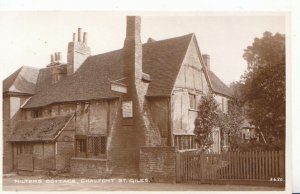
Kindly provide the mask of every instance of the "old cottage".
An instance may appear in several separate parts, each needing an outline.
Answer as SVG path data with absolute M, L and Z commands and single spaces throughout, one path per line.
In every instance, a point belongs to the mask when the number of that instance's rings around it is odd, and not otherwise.
M 201 96 L 213 92 L 222 110 L 227 111 L 227 101 L 232 97 L 229 89 L 210 69 L 209 55 L 202 55 L 194 33 L 159 41 L 149 38 L 148 43 L 142 43 L 140 38 L 141 28 L 141 18 L 134 16 L 128 16 L 126 34 L 123 48 L 118 50 L 92 56 L 87 41 L 87 33 L 82 33 L 80 28 L 77 33 L 73 35 L 73 40 L 68 44 L 67 63 L 61 63 L 61 53 L 51 54 L 51 61 L 45 68 L 39 69 L 28 67 L 22 67 L 3 81 L 4 148 L 4 172 L 15 170 L 22 172 L 52 171 L 59 172 L 70 172 L 76 175 L 115 176 L 133 177 L 139 175 L 140 151 L 141 147 L 174 147 L 179 150 L 196 148 L 193 135 L 194 121 L 197 115 L 197 109 Z M 214 152 L 220 152 L 220 132 L 217 128 L 214 133 Z

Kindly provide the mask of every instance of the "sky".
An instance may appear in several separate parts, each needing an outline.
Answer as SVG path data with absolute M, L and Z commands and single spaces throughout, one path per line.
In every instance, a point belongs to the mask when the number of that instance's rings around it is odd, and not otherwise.
M 15 12 L 6 11 L 0 13 L 0 33 L 1 37 L 0 52 L 1 50 L 0 60 L 2 68 L 1 72 L 2 80 L 11 74 L 20 67 L 24 65 L 40 68 L 46 67 L 50 60 L 50 55 L 55 52 L 62 52 L 62 59 L 66 62 L 67 52 L 67 45 L 72 39 L 72 33 L 77 32 L 77 28 L 81 27 L 83 31 L 88 32 L 88 43 L 92 50 L 92 55 L 108 52 L 117 49 L 122 48 L 125 36 L 126 28 L 126 15 L 133 13 L 99 12 L 58 11 L 54 12 L 45 11 L 31 12 Z M 159 40 L 175 37 L 191 33 L 195 33 L 201 52 L 210 55 L 211 61 L 211 69 L 227 84 L 234 81 L 238 81 L 245 70 L 247 66 L 246 62 L 242 57 L 245 48 L 252 43 L 255 37 L 261 37 L 263 32 L 268 31 L 275 33 L 285 33 L 285 16 L 282 14 L 267 13 L 263 14 L 232 14 L 224 13 L 212 14 L 186 13 L 180 14 L 176 13 L 145 13 L 139 12 L 134 15 L 141 15 L 142 24 L 141 31 L 142 42 L 146 42 L 149 37 Z

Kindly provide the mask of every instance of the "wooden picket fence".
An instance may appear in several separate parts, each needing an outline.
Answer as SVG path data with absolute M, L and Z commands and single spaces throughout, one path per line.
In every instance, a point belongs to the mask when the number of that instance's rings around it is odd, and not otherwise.
M 220 184 L 241 184 L 264 185 L 284 186 L 285 182 L 285 175 L 284 152 L 280 151 L 271 151 L 239 152 L 235 151 L 218 154 L 210 154 L 200 153 L 196 151 L 184 151 L 182 152 L 177 152 L 176 167 L 176 176 L 177 182 L 203 183 Z

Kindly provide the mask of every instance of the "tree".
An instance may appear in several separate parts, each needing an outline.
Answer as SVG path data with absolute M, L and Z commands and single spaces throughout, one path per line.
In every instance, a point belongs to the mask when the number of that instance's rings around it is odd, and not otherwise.
M 241 107 L 240 107 L 236 98 L 234 98 L 234 99 L 230 101 L 230 105 L 228 109 L 228 113 L 219 112 L 219 126 L 221 130 L 221 134 L 223 135 L 223 139 L 224 139 L 224 135 L 227 135 L 229 144 L 230 145 L 229 149 L 232 150 L 237 150 L 239 146 L 239 130 L 241 125 L 243 121 L 243 116 Z
M 238 146 L 238 142 L 239 128 L 243 120 L 242 111 L 241 113 L 241 108 L 238 103 L 237 98 L 234 98 L 229 101 L 228 109 L 228 113 L 224 113 L 218 108 L 218 104 L 214 98 L 212 94 L 206 96 L 202 96 L 198 110 L 199 110 L 197 117 L 195 121 L 195 127 L 194 132 L 195 136 L 195 140 L 198 144 L 200 148 L 198 149 L 201 151 L 205 151 L 210 147 L 213 142 L 211 138 L 211 133 L 214 128 L 220 128 L 221 136 L 224 141 L 224 135 L 228 136 L 228 141 L 231 149 L 236 150 Z
M 199 111 L 197 117 L 195 121 L 195 127 L 194 131 L 195 137 L 195 141 L 198 143 L 200 151 L 204 151 L 205 150 L 213 143 L 209 137 L 211 132 L 213 128 L 218 126 L 219 122 L 218 104 L 217 103 L 214 98 L 212 94 L 210 94 L 206 96 L 202 96 L 201 99 L 199 107 Z
M 244 74 L 240 83 L 240 88 L 241 100 L 244 106 L 246 115 L 258 129 L 258 130 L 264 134 L 269 145 L 270 144 L 278 145 L 283 149 L 285 137 L 285 60 L 285 36 L 281 34 L 277 33 L 273 35 L 269 32 L 265 32 L 262 38 L 255 38 L 253 44 L 245 49 L 243 57 L 247 61 L 248 65 L 247 71 Z

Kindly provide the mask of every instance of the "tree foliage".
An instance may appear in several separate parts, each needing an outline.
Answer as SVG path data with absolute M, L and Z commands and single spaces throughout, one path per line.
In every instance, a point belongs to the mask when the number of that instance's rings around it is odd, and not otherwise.
M 217 127 L 218 125 L 219 120 L 218 105 L 214 98 L 212 94 L 210 94 L 206 96 L 202 96 L 201 99 L 199 107 L 199 111 L 197 117 L 195 121 L 195 127 L 194 132 L 195 136 L 195 140 L 200 146 L 200 150 L 206 150 L 212 143 L 211 139 L 209 139 L 209 135 L 214 127 Z
M 253 123 L 265 136 L 269 144 L 279 144 L 284 145 L 285 131 L 285 36 L 281 34 L 277 33 L 274 35 L 269 32 L 265 32 L 262 38 L 255 38 L 253 44 L 245 49 L 243 57 L 247 61 L 248 65 L 247 71 L 245 72 L 240 83 L 240 98 L 245 108 L 246 115 Z
M 218 108 L 218 104 L 212 94 L 206 96 L 202 96 L 199 107 L 199 111 L 197 117 L 195 121 L 195 128 L 194 133 L 196 136 L 196 141 L 200 146 L 200 150 L 204 151 L 208 149 L 213 142 L 210 138 L 210 134 L 214 128 L 218 127 L 221 131 L 221 134 L 228 136 L 229 140 L 229 144 L 234 148 L 236 148 L 238 142 L 236 141 L 238 136 L 238 130 L 242 122 L 242 118 L 241 109 L 235 100 L 231 101 L 227 114 L 223 112 Z
M 228 141 L 230 146 L 229 149 L 232 150 L 236 150 L 238 149 L 239 139 L 239 130 L 243 121 L 244 117 L 243 116 L 241 107 L 240 107 L 236 98 L 234 98 L 230 103 L 228 110 L 228 113 L 221 112 L 219 115 L 219 126 L 221 130 L 221 133 L 223 136 L 226 135 L 228 136 Z

